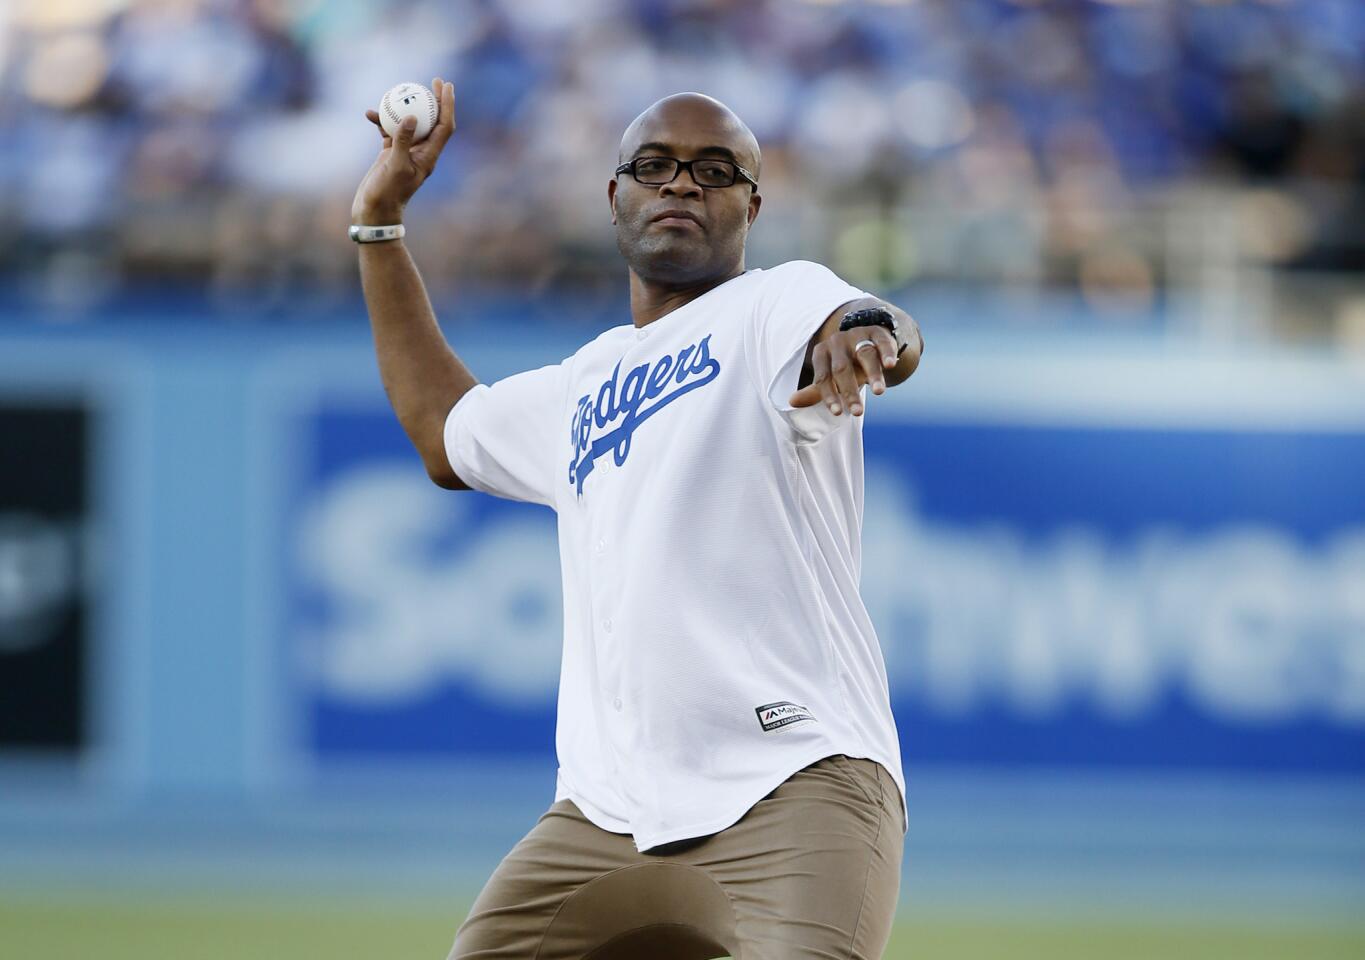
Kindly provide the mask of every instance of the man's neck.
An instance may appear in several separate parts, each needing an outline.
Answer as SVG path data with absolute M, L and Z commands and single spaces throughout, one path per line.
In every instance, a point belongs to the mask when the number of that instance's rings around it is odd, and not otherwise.
M 723 283 L 745 272 L 743 260 L 729 272 L 688 285 L 680 286 L 666 285 L 642 279 L 632 270 L 630 274 L 630 302 L 633 321 L 636 327 L 643 327 L 666 315 Z

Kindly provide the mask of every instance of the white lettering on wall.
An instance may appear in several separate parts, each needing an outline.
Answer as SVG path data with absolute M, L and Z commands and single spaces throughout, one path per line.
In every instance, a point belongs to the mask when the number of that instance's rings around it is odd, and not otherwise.
M 879 633 L 893 690 L 949 717 L 1000 704 L 1020 716 L 1043 718 L 1077 702 L 1117 719 L 1138 718 L 1174 687 L 1219 720 L 1257 725 L 1313 715 L 1365 727 L 1365 527 L 1342 528 L 1327 544 L 1310 546 L 1271 526 L 1251 524 L 1196 533 L 1154 525 L 1121 542 L 1079 525 L 1034 538 L 1000 522 L 944 523 L 921 516 L 911 486 L 890 471 L 869 468 L 866 484 L 862 594 Z M 557 687 L 561 632 L 561 587 L 553 515 L 528 511 L 479 525 L 472 495 L 443 493 L 406 466 L 373 466 L 340 474 L 300 524 L 300 569 L 324 607 L 297 618 L 309 671 L 329 693 L 359 702 L 406 702 L 455 677 L 472 682 L 493 698 L 514 704 L 552 702 Z

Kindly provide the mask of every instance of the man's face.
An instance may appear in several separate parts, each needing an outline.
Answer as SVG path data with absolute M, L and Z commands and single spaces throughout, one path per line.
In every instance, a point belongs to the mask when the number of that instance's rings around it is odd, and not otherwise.
M 680 169 L 672 182 L 659 185 L 639 184 L 628 170 L 609 183 L 608 191 L 620 251 L 634 272 L 643 279 L 668 284 L 690 284 L 729 273 L 742 264 L 748 228 L 758 211 L 761 199 L 743 176 L 727 187 L 699 187 L 689 170 Z M 621 163 L 641 157 L 669 157 L 684 161 L 704 158 L 729 159 L 753 174 L 757 172 L 758 158 L 752 136 L 728 114 L 705 103 L 665 102 L 633 124 L 622 143 Z M 666 217 L 671 212 L 682 216 Z

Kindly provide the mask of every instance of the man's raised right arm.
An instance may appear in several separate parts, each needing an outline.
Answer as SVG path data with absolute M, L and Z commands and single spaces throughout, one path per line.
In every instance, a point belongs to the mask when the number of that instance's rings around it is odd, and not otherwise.
M 446 489 L 471 489 L 452 469 L 444 445 L 444 424 L 451 409 L 478 381 L 448 345 L 440 329 L 421 277 L 402 239 L 358 244 L 362 287 L 369 314 L 382 381 L 390 403 L 433 482 Z M 353 223 L 368 225 L 400 224 L 407 202 L 434 169 L 440 153 L 454 129 L 453 86 L 437 77 L 432 85 L 439 105 L 438 120 L 429 137 L 414 145 L 412 119 L 405 120 L 395 139 L 382 134 L 384 147 L 356 191 L 352 211 Z M 366 117 L 379 126 L 377 112 L 368 110 Z

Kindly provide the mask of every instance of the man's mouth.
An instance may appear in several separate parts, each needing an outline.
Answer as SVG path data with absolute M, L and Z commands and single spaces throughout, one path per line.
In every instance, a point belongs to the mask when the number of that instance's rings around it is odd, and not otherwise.
M 701 225 L 697 217 L 688 211 L 677 209 L 671 209 L 662 211 L 651 218 L 651 223 L 667 226 L 694 226 L 700 229 Z

